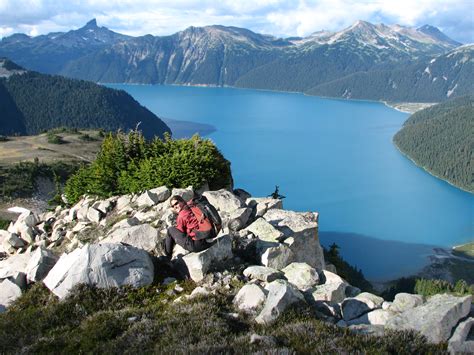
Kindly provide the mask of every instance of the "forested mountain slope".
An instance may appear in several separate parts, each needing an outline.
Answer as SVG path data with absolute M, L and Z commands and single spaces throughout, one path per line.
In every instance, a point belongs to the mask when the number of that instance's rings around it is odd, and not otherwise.
M 42 74 L 36 72 L 22 71 L 18 72 L 12 71 L 10 76 L 6 74 L 7 70 L 4 70 L 3 78 L 0 78 L 0 107 L 2 108 L 0 134 L 15 134 L 24 135 L 36 134 L 45 130 L 61 126 L 73 128 L 101 128 L 112 131 L 119 129 L 127 131 L 136 127 L 140 121 L 140 127 L 148 137 L 163 136 L 164 132 L 171 132 L 165 123 L 123 91 L 108 88 L 89 82 Z M 0 62 L 0 67 L 4 68 L 13 64 L 3 58 Z
M 403 75 L 406 68 L 410 68 L 409 76 L 417 74 L 419 69 L 423 70 L 431 60 L 461 45 L 443 34 L 436 28 L 427 25 L 416 29 L 395 25 L 373 24 L 359 20 L 351 26 L 338 32 L 321 31 L 304 38 L 278 38 L 268 35 L 258 34 L 243 28 L 220 26 L 192 27 L 168 36 L 158 36 L 148 35 L 137 37 L 124 36 L 97 25 L 96 21 L 92 20 L 82 28 L 64 33 L 56 33 L 35 37 L 18 34 L 0 40 L 0 54 L 8 57 L 30 69 L 98 82 L 197 85 L 236 86 L 250 88 L 296 91 L 326 96 L 413 101 L 439 101 L 438 86 L 450 87 L 444 91 L 453 89 L 463 75 L 455 78 L 445 85 L 424 79 L 419 85 L 427 86 L 422 91 L 411 90 L 404 96 L 390 90 L 395 85 L 402 85 L 401 93 L 408 86 Z M 452 96 L 460 95 L 462 91 L 458 85 L 458 92 L 454 92 Z M 377 84 L 372 91 L 370 86 L 374 79 Z
M 432 59 L 425 59 L 401 68 L 396 68 L 389 70 L 373 70 L 366 72 L 361 71 L 354 74 L 319 85 L 308 90 L 307 94 L 357 99 L 368 99 L 398 102 L 402 101 L 433 102 L 440 102 L 452 98 L 474 93 L 474 45 L 470 44 L 459 47 L 447 53 Z
M 403 127 L 394 137 L 394 141 L 401 151 L 406 154 L 418 164 L 437 176 L 448 181 L 453 184 L 474 193 L 474 168 L 473 163 L 474 153 L 474 95 L 469 95 L 448 101 L 417 112 L 406 121 Z

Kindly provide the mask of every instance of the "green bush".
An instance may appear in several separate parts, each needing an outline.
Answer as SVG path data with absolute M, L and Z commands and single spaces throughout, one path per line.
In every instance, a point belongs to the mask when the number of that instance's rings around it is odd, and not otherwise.
M 48 143 L 53 144 L 64 144 L 65 142 L 61 137 L 51 132 L 48 132 L 47 135 L 47 139 Z
M 6 230 L 8 227 L 11 221 L 9 220 L 7 220 L 0 218 L 0 229 L 2 230 Z
M 232 180 L 230 164 L 210 140 L 203 139 L 196 135 L 189 139 L 172 140 L 168 134 L 163 140 L 157 138 L 147 142 L 140 132 L 134 131 L 126 135 L 119 133 L 115 135 L 109 134 L 105 137 L 96 159 L 91 165 L 80 170 L 68 181 L 65 187 L 65 193 L 69 202 L 74 204 L 84 193 L 104 197 L 120 194 L 133 193 L 165 185 L 170 188 L 180 188 L 190 186 L 201 187 L 206 181 L 211 189 L 217 189 L 232 185 Z
M 57 162 L 49 164 L 39 162 L 36 158 L 34 162 L 21 162 L 15 165 L 6 167 L 0 167 L 0 200 L 6 200 L 11 198 L 26 197 L 30 196 L 36 190 L 36 179 L 40 176 L 49 178 L 52 180 L 58 179 L 61 183 L 65 183 L 66 179 L 79 169 L 80 163 L 75 163 Z
M 444 280 L 436 280 L 420 279 L 416 281 L 415 288 L 415 293 L 425 296 L 431 296 L 436 294 L 445 293 L 452 293 L 458 295 L 467 295 L 469 294 L 474 295 L 474 285 L 469 285 L 463 280 L 458 280 L 455 285 L 452 284 Z

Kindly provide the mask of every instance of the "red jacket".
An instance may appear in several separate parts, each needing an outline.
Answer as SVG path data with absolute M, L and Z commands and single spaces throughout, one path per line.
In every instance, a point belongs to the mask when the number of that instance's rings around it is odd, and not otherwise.
M 194 240 L 195 234 L 192 230 L 198 229 L 199 225 L 198 221 L 188 206 L 185 206 L 179 213 L 177 217 L 177 224 L 176 228 L 190 237 Z

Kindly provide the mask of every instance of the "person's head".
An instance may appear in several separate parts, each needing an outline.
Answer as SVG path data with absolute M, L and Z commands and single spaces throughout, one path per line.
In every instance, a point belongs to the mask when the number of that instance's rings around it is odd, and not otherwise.
M 186 204 L 185 200 L 182 197 L 178 195 L 175 195 L 171 197 L 170 202 L 170 206 L 173 210 L 175 213 L 179 213 L 183 208 Z

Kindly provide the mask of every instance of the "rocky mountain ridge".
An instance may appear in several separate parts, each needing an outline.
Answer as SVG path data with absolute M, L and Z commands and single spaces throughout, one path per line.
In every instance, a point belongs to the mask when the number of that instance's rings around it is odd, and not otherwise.
M 123 36 L 98 25 L 93 19 L 85 26 L 77 30 L 34 37 L 15 35 L 0 40 L 0 55 L 6 56 L 27 68 L 96 82 L 233 86 L 313 93 L 311 89 L 349 76 L 358 73 L 370 73 L 376 70 L 403 70 L 409 65 L 414 65 L 420 61 L 424 62 L 455 48 L 461 44 L 450 39 L 434 27 L 426 26 L 417 29 L 399 26 L 374 25 L 362 20 L 339 32 L 319 32 L 305 38 L 278 38 L 268 35 L 258 34 L 243 28 L 220 26 L 192 27 L 168 36 L 156 36 L 148 35 L 137 37 Z M 415 92 L 410 101 L 427 101 L 422 97 L 418 98 Z M 334 96 L 329 89 L 325 96 Z
M 439 295 L 426 299 L 418 295 L 398 294 L 393 302 L 386 302 L 380 297 L 357 289 L 338 276 L 334 267 L 326 263 L 318 239 L 318 213 L 285 211 L 279 199 L 252 197 L 243 190 L 202 192 L 221 214 L 224 228 L 208 249 L 198 253 L 189 253 L 179 247 L 175 248 L 170 266 L 195 281 L 198 285 L 191 294 L 181 296 L 175 302 L 195 297 L 205 297 L 222 288 L 232 297 L 237 317 L 251 317 L 257 324 L 270 325 L 291 306 L 303 303 L 313 308 L 319 319 L 354 331 L 380 335 L 387 330 L 414 330 L 420 332 L 432 343 L 448 342 L 451 351 L 472 351 L 474 343 L 468 336 L 474 323 L 471 307 L 471 296 L 459 297 Z M 0 261 L 0 303 L 6 308 L 19 297 L 26 283 L 42 282 L 60 299 L 68 298 L 76 285 L 83 283 L 100 288 L 118 287 L 124 285 L 139 287 L 153 283 L 154 275 L 165 267 L 160 260 L 160 243 L 175 217 L 169 206 L 170 196 L 177 194 L 188 200 L 194 193 L 192 188 L 171 190 L 163 186 L 137 195 L 116 196 L 105 200 L 99 200 L 86 196 L 74 206 L 36 215 L 26 210 L 6 231 L 0 231 L 0 237 L 5 259 Z M 232 287 L 232 280 L 242 281 L 243 287 Z M 168 278 L 165 282 L 174 282 Z

